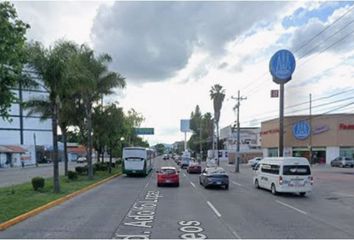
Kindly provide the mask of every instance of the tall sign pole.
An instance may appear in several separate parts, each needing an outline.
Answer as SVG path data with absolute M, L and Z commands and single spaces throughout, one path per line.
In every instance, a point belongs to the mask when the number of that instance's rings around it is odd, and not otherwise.
M 310 126 L 309 143 L 309 154 L 310 164 L 313 164 L 313 159 L 314 161 L 312 154 L 313 156 L 312 151 L 312 95 L 310 92 L 309 97 L 309 116 Z
M 280 86 L 279 121 L 279 148 L 278 153 L 279 157 L 282 157 L 284 153 L 284 86 L 287 82 L 291 80 L 293 72 L 294 72 L 296 64 L 294 55 L 290 51 L 282 49 L 276 52 L 272 57 L 269 64 L 269 69 L 275 83 L 279 84 Z

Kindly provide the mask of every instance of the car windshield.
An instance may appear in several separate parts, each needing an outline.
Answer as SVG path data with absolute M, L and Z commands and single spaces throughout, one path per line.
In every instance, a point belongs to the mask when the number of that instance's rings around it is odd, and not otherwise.
M 176 172 L 176 170 L 172 169 L 162 169 L 159 171 L 163 174 L 175 174 Z
M 283 175 L 311 175 L 311 171 L 309 166 L 307 165 L 299 165 L 293 166 L 295 165 L 289 166 L 284 165 L 283 168 Z

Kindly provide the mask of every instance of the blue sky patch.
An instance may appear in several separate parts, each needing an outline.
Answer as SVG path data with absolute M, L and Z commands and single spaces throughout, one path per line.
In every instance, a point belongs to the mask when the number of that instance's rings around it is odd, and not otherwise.
M 324 2 L 319 8 L 309 11 L 303 7 L 299 8 L 290 16 L 285 17 L 282 22 L 283 27 L 287 29 L 287 28 L 295 26 L 300 26 L 304 25 L 312 18 L 316 18 L 323 22 L 326 22 L 336 9 L 341 8 L 347 6 L 353 6 L 354 2 Z

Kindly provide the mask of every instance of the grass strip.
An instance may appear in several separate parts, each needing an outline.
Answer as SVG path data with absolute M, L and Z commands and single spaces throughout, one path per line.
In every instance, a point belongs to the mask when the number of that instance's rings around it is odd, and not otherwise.
M 106 171 L 97 171 L 93 179 L 89 180 L 87 176 L 79 176 L 77 180 L 68 180 L 68 178 L 64 176 L 60 176 L 60 182 L 61 192 L 57 194 L 53 192 L 53 179 L 48 177 L 45 181 L 45 187 L 39 191 L 34 191 L 31 182 L 0 188 L 0 223 L 6 222 L 6 221 L 44 205 L 50 202 L 77 191 L 83 188 L 100 181 L 113 175 L 121 172 L 121 168 L 112 168 L 112 173 L 110 174 Z

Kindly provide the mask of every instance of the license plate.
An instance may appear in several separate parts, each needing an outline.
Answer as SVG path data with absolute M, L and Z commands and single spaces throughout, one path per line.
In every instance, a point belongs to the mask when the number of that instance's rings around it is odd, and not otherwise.
M 221 183 L 221 181 L 217 181 L 216 184 L 220 185 Z
M 165 180 L 166 183 L 171 183 L 171 180 Z

